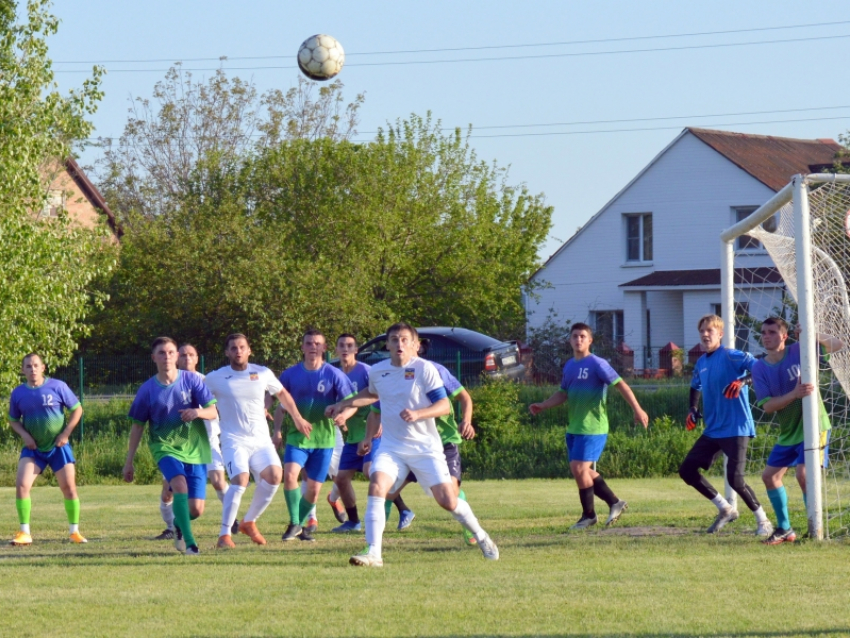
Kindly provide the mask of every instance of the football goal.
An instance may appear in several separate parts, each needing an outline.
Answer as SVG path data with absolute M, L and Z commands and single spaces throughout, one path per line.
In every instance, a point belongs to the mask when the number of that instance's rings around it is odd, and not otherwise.
M 787 345 L 799 339 L 800 383 L 816 385 L 816 392 L 802 399 L 806 477 L 806 508 L 809 538 L 816 539 L 847 534 L 850 526 L 850 414 L 847 397 L 850 392 L 850 303 L 846 284 L 850 279 L 850 175 L 813 174 L 799 175 L 762 206 L 721 234 L 721 311 L 725 326 L 724 344 L 762 356 L 766 352 L 760 338 L 762 320 L 770 316 L 781 317 L 792 326 Z M 767 414 L 754 406 L 758 435 L 751 445 L 748 472 L 761 473 L 778 435 L 775 414 Z M 789 500 L 803 502 L 800 493 L 788 488 Z M 822 449 L 827 449 L 825 468 L 821 468 Z M 829 418 L 829 425 L 821 415 L 821 401 Z M 827 444 L 822 432 L 831 425 Z M 794 326 L 802 328 L 797 338 Z

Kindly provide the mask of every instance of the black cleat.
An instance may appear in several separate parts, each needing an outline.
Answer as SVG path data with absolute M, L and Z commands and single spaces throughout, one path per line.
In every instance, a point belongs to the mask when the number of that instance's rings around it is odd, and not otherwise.
M 237 518 L 232 525 L 231 528 L 231 533 L 235 535 L 238 534 L 239 530 L 239 521 Z
M 296 524 L 290 524 L 285 532 L 281 537 L 283 541 L 291 541 L 296 539 L 300 537 L 302 530 L 301 526 Z
M 316 539 L 310 533 L 307 528 L 303 528 L 301 532 L 298 537 L 301 541 L 310 542 L 315 542 Z
M 154 540 L 174 540 L 174 530 L 167 528 L 157 536 L 152 539 Z

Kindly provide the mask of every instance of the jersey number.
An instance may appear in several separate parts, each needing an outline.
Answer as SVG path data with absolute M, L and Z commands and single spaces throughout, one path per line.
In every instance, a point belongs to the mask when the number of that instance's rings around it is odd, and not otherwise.
M 588 375 L 589 369 L 587 368 L 580 368 L 578 372 L 578 379 L 588 379 Z
M 799 365 L 794 365 L 787 369 L 787 372 L 789 377 L 789 381 L 796 381 L 800 376 L 800 371 L 801 369 Z
M 45 395 L 43 395 L 43 406 L 53 406 L 53 396 L 49 394 Z
M 321 380 L 320 380 L 317 387 L 317 391 L 320 393 L 324 393 L 326 390 L 325 380 L 323 379 Z

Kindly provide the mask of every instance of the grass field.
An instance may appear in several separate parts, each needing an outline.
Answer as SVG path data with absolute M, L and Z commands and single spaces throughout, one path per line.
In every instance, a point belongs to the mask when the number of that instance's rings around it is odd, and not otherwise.
M 501 561 L 486 562 L 477 549 L 462 547 L 458 525 L 413 485 L 404 494 L 418 515 L 410 530 L 397 533 L 395 511 L 385 534 L 384 569 L 360 569 L 347 565 L 348 556 L 363 547 L 363 537 L 340 537 L 327 533 L 334 521 L 323 501 L 317 543 L 281 543 L 286 508 L 280 494 L 259 523 L 270 543 L 260 549 L 241 536 L 236 551 L 214 552 L 221 507 L 213 495 L 195 529 L 203 554 L 192 558 L 177 554 L 170 543 L 148 540 L 162 529 L 154 486 L 82 486 L 82 530 L 90 542 L 84 546 L 69 546 L 60 491 L 47 486 L 33 491 L 33 547 L 0 547 L 0 590 L 4 607 L 0 628 L 2 636 L 504 636 L 733 636 L 758 638 L 850 635 L 850 545 L 840 541 L 764 547 L 754 538 L 754 517 L 747 513 L 716 537 L 701 532 L 713 519 L 715 508 L 676 479 L 611 480 L 612 487 L 632 505 L 615 528 L 573 533 L 564 531 L 579 515 L 574 484 L 566 480 L 487 481 L 464 484 L 472 507 L 501 549 Z M 3 534 L 10 537 L 16 529 L 13 488 L 2 488 Z M 796 525 L 803 526 L 800 491 L 789 486 Z M 365 498 L 365 484 L 357 484 L 359 498 Z M 243 513 L 252 493 L 243 498 Z

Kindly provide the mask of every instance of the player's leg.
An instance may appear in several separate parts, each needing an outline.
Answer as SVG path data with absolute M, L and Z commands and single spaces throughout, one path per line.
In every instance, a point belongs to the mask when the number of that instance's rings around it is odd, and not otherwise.
M 415 518 L 415 514 L 407 505 L 404 501 L 401 495 L 402 490 L 409 484 L 417 482 L 414 472 L 409 472 L 407 476 L 399 488 L 387 496 L 385 503 L 385 517 L 388 521 L 394 504 L 399 512 L 399 520 L 397 528 L 400 531 L 409 528 Z
M 717 507 L 718 513 L 714 521 L 706 532 L 711 533 L 719 532 L 722 527 L 738 518 L 738 512 L 711 484 L 700 472 L 700 469 L 707 470 L 711 466 L 720 450 L 717 440 L 703 435 L 695 443 L 679 467 L 679 475 L 685 483 L 695 489 Z
M 775 445 L 771 451 L 762 475 L 762 479 L 766 488 L 767 494 L 776 515 L 776 528 L 769 538 L 765 540 L 765 544 L 773 545 L 788 541 L 789 543 L 797 538 L 790 524 L 787 493 L 783 482 L 783 478 L 788 468 L 797 465 L 798 447 L 804 448 L 802 443 L 797 446 L 791 446 Z
M 31 506 L 31 488 L 37 478 L 41 473 L 48 463 L 43 458 L 39 458 L 37 451 L 24 448 L 19 461 L 16 477 L 16 507 L 20 528 L 10 543 L 12 545 L 30 545 L 32 541 L 30 526 Z
M 173 500 L 173 494 L 167 481 L 163 476 L 160 503 L 160 514 L 166 526 L 162 533 L 155 537 L 154 540 L 173 540 L 175 532 L 174 527 Z
M 302 496 L 299 484 L 299 477 L 308 457 L 307 451 L 290 445 L 286 445 L 284 454 L 283 473 L 284 495 L 289 516 L 289 524 L 281 539 L 285 541 L 290 541 L 298 538 L 302 531 L 301 525 L 300 512 Z
M 197 553 L 197 544 L 192 533 L 189 500 L 189 486 L 186 475 L 187 471 L 184 463 L 172 457 L 164 457 L 157 462 L 160 470 L 168 481 L 173 493 L 173 507 L 175 518 L 175 527 L 176 533 L 175 548 L 184 553 Z
M 335 445 L 333 449 L 333 454 L 328 472 L 328 477 L 332 482 L 332 487 L 327 497 L 327 501 L 332 510 L 334 515 L 338 522 L 343 523 L 347 520 L 344 505 L 335 479 L 339 471 L 341 459 L 345 444 L 340 427 L 335 428 Z
M 72 543 L 84 543 L 88 541 L 79 533 L 80 503 L 76 487 L 75 474 L 75 460 L 70 445 L 66 445 L 55 449 L 50 454 L 50 464 L 64 498 L 64 504 L 69 526 L 69 538 Z
M 280 485 L 283 475 L 282 465 L 276 450 L 270 442 L 267 446 L 257 450 L 251 455 L 250 462 L 252 469 L 252 473 L 259 476 L 250 506 L 239 526 L 239 531 L 249 536 L 254 543 L 265 546 L 266 541 L 257 528 L 256 521 L 271 503 Z
M 328 470 L 333 454 L 333 448 L 308 449 L 307 458 L 303 469 L 306 476 L 306 490 L 302 490 L 302 498 L 299 509 L 300 523 L 303 529 L 299 538 L 303 541 L 313 541 L 312 533 L 316 531 L 317 524 L 314 518 L 315 506 L 317 502 L 322 485 L 328 475 Z
M 229 477 L 230 481 L 222 503 L 222 518 L 217 548 L 226 549 L 235 547 L 232 538 L 233 528 L 238 515 L 238 510 L 250 479 L 250 458 L 251 450 L 244 446 L 228 446 L 222 449 L 223 462 Z
M 749 437 L 741 436 L 718 439 L 719 444 L 727 457 L 727 481 L 738 494 L 747 506 L 755 515 L 757 522 L 757 536 L 769 537 L 773 531 L 773 526 L 770 522 L 764 510 L 751 487 L 745 481 L 745 472 Z
M 349 561 L 352 565 L 378 567 L 383 565 L 382 556 L 382 537 L 386 521 L 384 505 L 387 495 L 394 487 L 400 474 L 406 475 L 409 469 L 403 461 L 394 455 L 384 452 L 380 452 L 373 458 L 368 493 L 367 506 L 365 516 L 365 530 L 367 546 L 362 552 L 351 557 Z
M 359 532 L 361 529 L 361 525 L 356 501 L 356 497 L 352 481 L 357 470 L 347 467 L 344 456 L 340 463 L 340 467 L 334 479 L 334 483 L 338 491 L 347 516 L 347 520 L 337 527 L 333 528 L 333 532 L 339 533 L 352 532 Z M 362 457 L 358 457 L 359 458 L 362 466 Z

